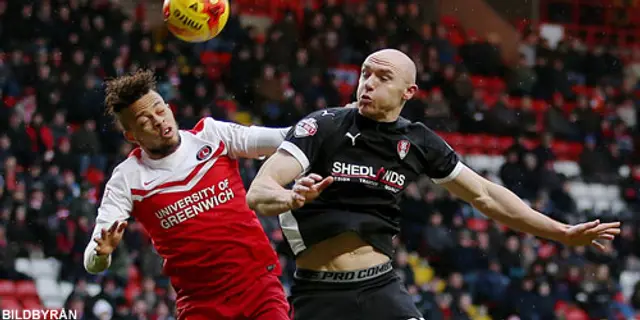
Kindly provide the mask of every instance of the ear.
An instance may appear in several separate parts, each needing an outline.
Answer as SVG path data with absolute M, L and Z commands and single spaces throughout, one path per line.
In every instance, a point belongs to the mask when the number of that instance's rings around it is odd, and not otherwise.
M 403 100 L 407 101 L 408 100 L 412 99 L 415 94 L 417 93 L 418 89 L 417 85 L 414 84 L 412 85 L 406 89 L 403 95 Z
M 123 134 L 126 140 L 131 143 L 137 143 L 137 141 L 134 136 L 132 132 L 130 131 L 124 131 Z

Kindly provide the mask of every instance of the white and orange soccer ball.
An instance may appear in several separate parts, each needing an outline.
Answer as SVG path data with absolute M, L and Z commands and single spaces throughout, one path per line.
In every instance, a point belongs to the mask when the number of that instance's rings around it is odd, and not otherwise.
M 212 39 L 220 33 L 226 24 L 228 19 L 230 8 L 228 0 L 164 0 L 163 7 L 163 12 L 165 21 L 170 32 L 180 39 L 187 42 L 203 42 Z

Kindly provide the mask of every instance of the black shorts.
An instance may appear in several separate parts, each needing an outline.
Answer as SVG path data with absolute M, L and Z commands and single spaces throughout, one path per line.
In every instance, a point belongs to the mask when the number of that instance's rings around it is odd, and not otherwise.
M 290 301 L 294 320 L 352 320 L 361 319 L 390 320 L 424 320 L 406 289 L 402 281 L 393 270 L 390 263 L 363 270 L 347 272 L 319 272 L 304 270 L 296 271 L 295 282 L 291 289 Z

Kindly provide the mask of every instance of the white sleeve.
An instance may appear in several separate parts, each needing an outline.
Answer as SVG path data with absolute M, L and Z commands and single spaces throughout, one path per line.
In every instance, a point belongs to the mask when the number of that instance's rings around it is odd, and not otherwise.
M 276 152 L 277 149 L 283 141 L 290 128 L 269 128 L 257 126 L 245 126 L 234 123 L 215 120 L 211 118 L 207 118 L 205 126 L 206 130 L 216 136 L 224 142 L 227 147 L 230 156 L 236 158 L 251 158 L 256 159 L 265 156 L 269 156 Z
M 100 207 L 98 209 L 98 214 L 96 220 L 96 224 L 91 238 L 84 252 L 84 266 L 88 273 L 96 274 L 104 271 L 111 265 L 111 255 L 107 256 L 98 256 L 95 250 L 97 244 L 94 239 L 100 237 L 102 229 L 107 229 L 117 221 L 121 222 L 125 221 L 129 218 L 132 207 L 131 195 L 125 179 L 125 174 L 116 168 L 112 176 L 107 183 Z

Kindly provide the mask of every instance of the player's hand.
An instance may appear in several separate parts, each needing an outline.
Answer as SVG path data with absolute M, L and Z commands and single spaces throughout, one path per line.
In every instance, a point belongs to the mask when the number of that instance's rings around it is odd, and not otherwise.
M 306 203 L 312 201 L 318 197 L 328 186 L 332 184 L 334 180 L 332 176 L 324 178 L 317 174 L 310 174 L 296 181 L 296 182 L 292 189 L 296 193 L 304 197 Z
M 115 221 L 109 229 L 101 229 L 101 236 L 94 239 L 97 244 L 97 246 L 95 250 L 98 255 L 108 255 L 112 253 L 118 245 L 122 239 L 125 230 L 128 224 L 126 221 L 122 222 Z
M 598 241 L 609 241 L 614 239 L 616 235 L 620 235 L 620 222 L 602 223 L 598 220 L 588 222 L 569 227 L 566 231 L 562 242 L 566 245 L 573 246 L 582 246 L 591 245 L 604 252 L 605 248 L 604 245 Z
M 304 196 L 298 193 L 293 190 L 287 190 L 287 192 L 284 196 L 285 198 L 283 202 L 287 203 L 289 210 L 293 210 L 301 208 L 306 202 L 306 200 Z

